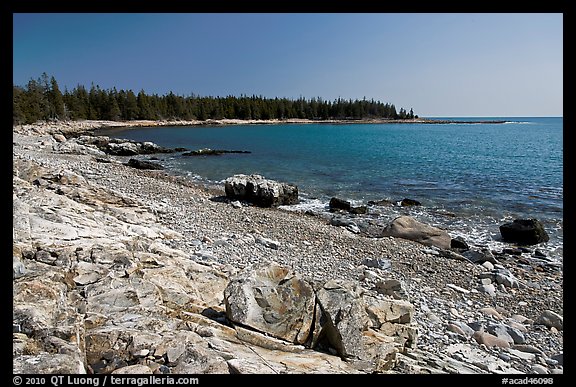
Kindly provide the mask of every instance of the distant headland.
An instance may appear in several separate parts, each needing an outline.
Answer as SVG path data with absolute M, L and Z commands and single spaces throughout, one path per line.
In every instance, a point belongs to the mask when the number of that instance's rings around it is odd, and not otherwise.
M 31 79 L 26 86 L 13 86 L 13 125 L 32 124 L 42 121 L 103 121 L 115 123 L 105 126 L 142 126 L 142 121 L 148 126 L 187 125 L 273 124 L 282 123 L 420 123 L 428 124 L 471 123 L 504 123 L 505 121 L 484 120 L 474 121 L 461 121 L 421 118 L 411 109 L 401 108 L 397 110 L 394 104 L 364 98 L 355 100 L 339 98 L 332 101 L 316 97 L 308 99 L 270 98 L 255 95 L 249 96 L 203 97 L 195 95 L 185 96 L 176 95 L 171 92 L 165 95 L 147 94 L 142 90 L 136 94 L 132 90 L 102 89 L 97 85 L 92 84 L 90 88 L 79 85 L 72 90 L 67 89 L 62 93 L 55 78 L 43 73 L 37 80 Z

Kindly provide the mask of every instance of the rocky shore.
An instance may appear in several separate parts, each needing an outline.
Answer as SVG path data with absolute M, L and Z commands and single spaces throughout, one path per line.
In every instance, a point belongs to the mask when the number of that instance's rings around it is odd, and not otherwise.
M 103 152 L 94 142 L 74 137 L 102 126 L 119 126 L 105 121 L 16 126 L 13 132 L 13 373 L 399 373 L 506 373 L 563 374 L 563 268 L 547 265 L 531 251 L 511 244 L 509 251 L 488 252 L 491 258 L 473 262 L 452 249 L 391 236 L 369 238 L 332 219 L 273 208 L 263 208 L 227 198 L 224 187 L 204 187 L 162 170 L 137 169 L 127 165 L 130 157 Z M 150 122 L 126 124 L 149 126 Z
M 507 122 L 502 120 L 481 120 L 467 121 L 423 118 L 403 119 L 391 120 L 393 119 L 330 119 L 322 120 L 300 119 L 286 119 L 282 120 L 276 119 L 262 120 L 250 119 L 246 120 L 236 119 L 227 119 L 192 120 L 142 120 L 120 121 L 96 120 L 72 121 L 40 122 L 30 125 L 19 125 L 20 128 L 31 131 L 40 130 L 54 131 L 58 133 L 73 135 L 77 135 L 82 132 L 90 132 L 95 129 L 102 128 L 152 127 L 161 126 L 205 126 L 212 125 L 216 126 L 225 125 L 260 125 L 283 124 L 342 124 L 351 123 L 356 124 L 360 123 L 373 124 L 424 123 L 429 124 L 448 124 L 452 123 L 467 124 L 476 124 L 480 123 L 491 124 L 501 124 Z

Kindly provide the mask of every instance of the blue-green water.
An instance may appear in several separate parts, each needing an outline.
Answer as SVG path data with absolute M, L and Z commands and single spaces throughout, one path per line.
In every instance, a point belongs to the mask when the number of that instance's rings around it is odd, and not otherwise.
M 166 147 L 204 148 L 251 151 L 251 154 L 227 154 L 219 156 L 186 157 L 176 154 L 159 156 L 166 167 L 194 178 L 218 182 L 235 174 L 261 174 L 268 178 L 297 184 L 304 202 L 298 208 L 324 206 L 332 196 L 360 202 L 383 199 L 398 201 L 407 198 L 419 200 L 424 206 L 415 209 L 377 208 L 372 212 L 382 217 L 392 217 L 401 212 L 410 214 L 424 221 L 447 228 L 453 236 L 460 234 L 480 244 L 489 244 L 499 239 L 498 225 L 515 218 L 539 218 L 552 238 L 547 247 L 555 252 L 555 258 L 562 258 L 563 183 L 563 118 L 507 118 L 504 124 L 306 124 L 250 125 L 207 127 L 161 127 L 106 131 L 100 133 L 140 141 L 151 141 Z M 481 120 L 469 118 L 454 118 L 458 120 Z M 446 212 L 457 216 L 446 216 Z M 487 120 L 500 118 L 481 118 Z

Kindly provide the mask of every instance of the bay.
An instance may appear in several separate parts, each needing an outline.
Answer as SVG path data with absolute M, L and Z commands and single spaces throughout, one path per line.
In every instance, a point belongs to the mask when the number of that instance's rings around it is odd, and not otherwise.
M 325 209 L 330 198 L 334 196 L 361 204 L 373 200 L 387 199 L 396 202 L 408 197 L 420 201 L 421 207 L 371 207 L 371 214 L 388 221 L 400 214 L 408 214 L 424 222 L 447 229 L 453 237 L 459 235 L 480 246 L 501 248 L 498 225 L 516 218 L 536 218 L 542 221 L 551 239 L 544 247 L 554 259 L 561 260 L 563 247 L 563 117 L 507 117 L 457 118 L 446 118 L 459 121 L 502 120 L 506 123 L 461 123 L 439 124 L 405 123 L 370 124 L 298 124 L 160 127 L 101 130 L 99 134 L 139 141 L 151 141 L 166 147 L 184 147 L 191 150 L 206 148 L 250 151 L 250 154 L 227 154 L 216 156 L 187 157 L 180 154 L 159 155 L 163 164 L 172 171 L 200 181 L 217 183 L 234 174 L 260 174 L 271 179 L 292 183 L 299 187 L 302 204 L 291 206 L 290 210 Z

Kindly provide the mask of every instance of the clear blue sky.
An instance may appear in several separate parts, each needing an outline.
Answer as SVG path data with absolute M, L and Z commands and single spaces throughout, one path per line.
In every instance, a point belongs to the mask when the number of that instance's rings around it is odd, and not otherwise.
M 43 72 L 56 78 L 62 90 L 93 83 L 103 88 L 129 89 L 162 95 L 170 91 L 180 95 L 222 96 L 243 94 L 270 97 L 306 98 L 319 97 L 330 100 L 338 98 L 372 98 L 409 109 L 423 117 L 496 116 L 563 116 L 563 15 L 559 13 L 478 14 L 474 13 L 422 14 L 413 13 L 373 14 L 352 13 L 302 14 L 156 14 L 152 13 L 128 14 L 13 14 L 13 83 L 24 86 L 31 78 L 37 79 Z

